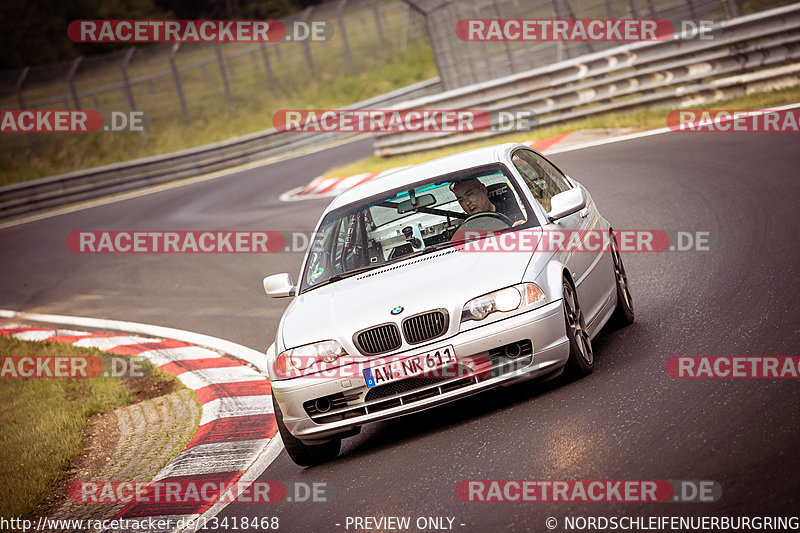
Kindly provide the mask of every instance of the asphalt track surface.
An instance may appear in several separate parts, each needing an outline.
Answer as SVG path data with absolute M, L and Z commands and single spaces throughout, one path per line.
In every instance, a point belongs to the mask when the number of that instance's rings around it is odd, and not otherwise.
M 666 375 L 665 362 L 675 355 L 799 355 L 796 341 L 800 328 L 797 207 L 800 203 L 800 156 L 796 134 L 670 133 L 552 156 L 560 167 L 589 188 L 601 212 L 619 229 L 709 231 L 718 243 L 712 251 L 623 255 L 636 305 L 637 323 L 622 330 L 602 332 L 595 340 L 595 372 L 576 382 L 527 383 L 492 391 L 413 416 L 367 426 L 359 436 L 345 440 L 339 460 L 306 470 L 294 465 L 284 451 L 261 476 L 261 480 L 327 482 L 331 496 L 329 503 L 232 504 L 217 517 L 278 516 L 283 531 L 345 531 L 345 517 L 411 516 L 413 526 L 417 517 L 453 516 L 455 531 L 545 531 L 546 517 L 556 517 L 562 531 L 564 516 L 787 516 L 800 510 L 800 415 L 800 387 L 797 380 L 677 380 Z M 67 234 L 81 230 L 310 230 L 328 200 L 280 203 L 278 194 L 304 183 L 331 166 L 369 154 L 369 141 L 360 141 L 308 156 L 221 178 L 0 230 L 0 308 L 137 321 L 207 333 L 264 351 L 287 301 L 266 299 L 260 280 L 267 273 L 298 272 L 301 254 L 247 255 L 75 255 L 66 248 Z M 456 498 L 455 485 L 464 479 L 640 479 L 715 480 L 722 485 L 722 498 L 712 503 L 465 503 Z

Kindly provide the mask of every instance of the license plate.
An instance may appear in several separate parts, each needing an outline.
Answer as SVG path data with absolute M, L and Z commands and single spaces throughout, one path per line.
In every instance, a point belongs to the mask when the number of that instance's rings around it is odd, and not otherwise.
M 400 360 L 396 360 L 383 364 L 379 364 L 371 368 L 362 371 L 368 388 L 407 378 L 425 375 L 434 378 L 449 375 L 441 369 L 458 362 L 452 346 L 446 346 Z

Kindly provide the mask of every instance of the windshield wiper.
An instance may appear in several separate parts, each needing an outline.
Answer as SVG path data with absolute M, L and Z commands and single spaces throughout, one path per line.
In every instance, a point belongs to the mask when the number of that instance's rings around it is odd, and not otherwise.
M 397 262 L 402 261 L 422 255 L 436 251 L 445 248 L 450 247 L 454 244 L 449 240 L 447 241 L 430 245 L 421 250 L 419 250 L 395 259 L 396 260 L 392 262 Z
M 446 248 L 454 246 L 452 240 L 448 240 L 443 242 L 438 243 L 427 246 L 426 248 L 421 251 L 424 253 L 428 253 Z
M 404 256 L 395 258 L 389 261 L 380 264 L 364 266 L 353 270 L 336 274 L 325 280 L 306 288 L 303 292 L 317 288 L 359 274 L 379 268 L 385 267 L 394 263 L 398 263 L 417 256 L 422 255 L 448 247 L 452 246 L 452 242 L 448 241 L 430 245 L 423 249 Z
M 346 278 L 378 268 L 384 265 L 369 265 L 363 267 L 336 274 L 325 280 L 314 285 L 309 287 L 308 289 L 312 289 L 336 282 Z

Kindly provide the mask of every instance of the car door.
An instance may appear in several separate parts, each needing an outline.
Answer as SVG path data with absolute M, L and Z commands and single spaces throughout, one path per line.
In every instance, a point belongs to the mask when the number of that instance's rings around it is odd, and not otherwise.
M 545 250 L 558 250 L 555 257 L 566 265 L 577 287 L 580 302 L 587 315 L 587 323 L 599 310 L 605 297 L 601 284 L 595 283 L 590 279 L 593 273 L 593 267 L 600 259 L 601 251 L 584 251 L 573 245 L 583 241 L 588 230 L 595 229 L 598 219 L 596 208 L 584 189 L 584 194 L 587 199 L 587 206 L 580 211 L 545 226 L 544 243 L 550 244 Z M 512 154 L 512 161 L 535 198 L 548 213 L 551 208 L 551 197 L 575 187 L 583 188 L 580 184 L 572 182 L 551 163 L 541 155 L 532 150 L 520 148 Z

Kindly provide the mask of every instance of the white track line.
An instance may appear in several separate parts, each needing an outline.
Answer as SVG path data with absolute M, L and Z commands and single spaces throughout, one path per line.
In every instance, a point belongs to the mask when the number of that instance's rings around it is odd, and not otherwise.
M 701 135 L 705 132 L 683 132 L 671 129 L 668 127 L 661 128 L 634 133 L 608 139 L 604 139 L 580 144 L 552 150 L 547 152 L 548 157 L 550 155 L 573 151 L 620 142 L 653 136 L 666 133 L 690 133 L 696 135 Z M 761 114 L 768 111 L 781 111 L 800 107 L 800 102 L 799 102 L 776 107 L 766 108 L 762 110 L 751 110 L 750 113 Z M 721 122 L 726 122 L 733 119 L 729 119 Z
M 274 414 L 273 406 L 270 397 L 263 395 L 258 396 L 243 396 L 218 398 L 203 404 L 202 416 L 199 425 L 202 426 L 214 420 L 242 416 Z
M 242 483 L 252 482 L 258 479 L 261 475 L 277 457 L 284 448 L 280 437 L 277 434 L 267 445 L 256 459 L 244 472 L 238 481 Z M 228 506 L 232 502 L 226 501 L 222 501 L 216 503 L 201 515 L 199 520 L 194 523 L 194 527 L 186 527 L 177 531 L 177 533 L 192 533 L 199 530 L 204 522 L 208 521 L 219 513 Z
M 328 178 L 315 184 L 314 189 L 323 189 L 330 185 L 334 180 L 338 180 L 337 185 L 322 194 L 315 194 L 311 191 L 302 196 L 297 194 L 310 186 L 295 188 L 280 195 L 280 201 L 287 202 L 334 197 L 347 188 L 344 181 L 353 178 L 360 178 L 365 176 L 369 173 L 365 173 L 342 178 Z M 665 127 L 633 133 L 611 138 L 588 142 L 560 148 L 549 149 L 544 151 L 547 156 L 620 142 L 638 139 L 671 132 L 680 133 L 680 131 Z M 781 106 L 749 111 L 755 114 L 762 114 L 768 111 L 780 111 L 800 107 L 800 103 L 794 103 Z M 730 118 L 719 122 L 723 123 L 734 120 Z M 531 145 L 535 142 L 523 142 L 523 144 Z M 691 132 L 698 135 L 704 132 Z
M 305 148 L 274 156 L 260 160 L 246 163 L 233 167 L 191 177 L 152 186 L 143 189 L 96 198 L 76 204 L 60 207 L 41 213 L 28 215 L 22 218 L 4 222 L 0 222 L 0 229 L 2 229 L 52 217 L 152 194 L 175 188 L 202 182 L 217 178 L 229 176 L 243 171 L 255 169 L 299 157 L 303 157 L 350 143 L 362 141 L 366 136 L 361 135 L 326 144 L 322 146 Z
M 61 330 L 51 329 L 53 330 L 29 331 L 25 331 L 15 334 L 14 337 L 21 340 L 30 341 L 40 341 L 51 337 L 65 335 L 77 335 L 83 333 L 83 332 L 71 330 Z
M 199 444 L 178 454 L 155 476 L 154 481 L 171 476 L 234 470 L 242 471 L 241 482 L 255 482 L 280 453 L 283 448 L 282 441 L 277 433 L 273 438 L 203 444 Z M 91 318 L 39 314 L 0 310 L 0 318 L 15 318 L 37 322 L 74 325 L 139 333 L 196 343 L 200 339 L 205 345 L 230 354 L 235 351 L 238 357 L 245 356 L 251 359 L 263 357 L 260 353 L 235 343 L 196 333 L 153 325 Z M 213 420 L 235 416 L 273 413 L 272 404 L 267 396 L 246 396 L 231 398 L 219 398 L 206 403 L 203 407 L 201 425 Z M 245 366 L 203 369 L 183 373 L 176 377 L 183 382 L 187 377 L 191 388 L 197 389 L 201 378 L 223 381 L 229 380 L 238 381 L 265 379 L 263 375 Z M 198 346 L 145 351 L 139 354 L 166 362 L 187 359 L 204 359 L 221 356 L 213 351 Z M 108 348 L 123 345 L 157 341 L 151 338 L 131 336 L 116 336 L 112 337 L 92 337 L 78 341 L 87 345 L 101 345 Z M 173 515 L 172 524 L 181 519 L 185 525 L 200 516 L 209 520 L 232 502 L 223 501 L 215 504 L 201 515 Z M 34 332 L 35 341 L 57 335 L 83 335 L 89 332 L 57 329 Z M 202 521 L 194 528 L 183 527 L 179 531 L 197 531 Z M 2 328 L 27 327 L 20 324 L 5 324 Z M 13 335 L 17 338 L 31 332 L 20 332 Z M 152 518 L 160 520 L 167 517 L 159 515 Z M 85 341 L 91 341 L 101 340 L 100 344 Z M 168 531 L 178 531 L 171 526 Z
M 259 352 L 232 342 L 202 334 L 159 326 L 131 322 L 19 312 L 8 310 L 0 310 L 0 318 L 9 318 L 104 329 L 112 329 L 161 337 L 166 337 L 207 346 L 227 353 L 250 363 L 265 372 L 265 356 Z M 240 481 L 254 481 L 265 471 L 280 453 L 283 448 L 282 440 L 276 435 L 267 444 L 254 462 L 248 465 L 242 465 L 244 473 Z M 547 154 L 553 154 L 573 151 L 672 132 L 670 128 L 660 128 L 609 139 L 581 144 L 559 150 L 553 150 Z M 218 502 L 200 516 L 209 519 L 215 516 L 230 504 L 227 502 Z M 772 108 L 768 110 L 784 110 L 800 107 L 800 102 Z M 188 533 L 198 530 L 203 521 L 199 521 L 196 528 L 185 528 L 180 531 Z
M 172 362 L 188 360 L 220 358 L 221 354 L 211 350 L 197 346 L 188 346 L 190 347 L 171 348 L 157 349 L 145 351 L 139 354 L 140 357 L 146 358 L 156 366 L 160 366 Z
M 74 326 L 114 330 L 141 334 L 155 337 L 170 338 L 215 349 L 250 363 L 266 375 L 266 357 L 263 353 L 233 342 L 203 334 L 161 326 L 114 320 L 20 312 L 10 310 L 0 309 L 0 318 L 8 318 Z
M 247 367 L 238 367 L 225 367 L 194 370 L 181 373 L 178 377 L 184 385 L 193 390 L 197 390 L 205 387 L 210 383 L 232 383 L 246 381 L 252 381 L 267 380 L 265 376 Z
M 86 348 L 95 348 L 100 350 L 107 351 L 119 346 L 147 343 L 154 342 L 154 339 L 150 338 L 135 336 L 116 336 L 112 337 L 88 337 L 72 343 L 74 346 Z
M 152 481 L 156 481 L 172 477 L 236 471 L 243 471 L 252 463 L 251 458 L 267 445 L 270 439 L 255 439 L 217 443 L 199 444 L 183 451 L 169 461 Z

